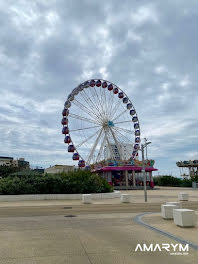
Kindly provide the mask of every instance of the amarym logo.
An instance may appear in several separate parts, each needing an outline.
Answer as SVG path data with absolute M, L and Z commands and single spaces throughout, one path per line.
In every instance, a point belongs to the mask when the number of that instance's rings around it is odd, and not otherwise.
M 143 252 L 150 251 L 152 252 L 165 250 L 171 254 L 179 254 L 183 253 L 184 254 L 189 254 L 187 253 L 189 250 L 189 244 L 184 245 L 180 244 L 174 244 L 162 243 L 161 245 L 159 244 L 148 244 L 150 245 L 144 244 L 137 244 L 135 251 L 141 251 Z

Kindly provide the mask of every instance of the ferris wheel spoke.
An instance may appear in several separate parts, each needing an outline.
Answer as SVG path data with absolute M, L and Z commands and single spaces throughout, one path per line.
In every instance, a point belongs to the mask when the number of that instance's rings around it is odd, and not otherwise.
M 114 124 L 129 123 L 132 123 L 132 120 L 128 120 L 130 121 L 126 121 L 114 122 Z
M 128 109 L 126 109 L 118 115 L 111 120 L 113 121 L 119 119 L 122 115 L 128 111 Z
M 91 102 L 90 98 L 88 96 L 86 95 L 85 97 L 85 95 L 84 96 L 82 92 L 82 96 L 86 102 L 89 106 L 90 108 L 92 113 L 99 119 L 101 119 L 101 118 L 98 113 L 98 111 L 96 108 L 97 114 L 95 111 L 95 105 L 92 105 Z M 88 98 L 86 98 L 86 97 L 87 96 Z
M 105 114 L 104 103 L 104 99 L 102 93 L 103 88 L 100 87 L 98 91 L 99 91 L 99 96 L 101 104 L 101 106 L 104 117 L 103 119 L 105 119 L 106 115 Z
M 92 89 L 90 89 L 91 94 L 93 99 L 95 98 L 95 100 L 93 100 L 96 106 L 97 109 L 99 114 L 103 120 L 104 115 L 102 111 L 101 104 L 99 100 L 99 98 L 97 94 L 96 95 L 95 87 L 92 87 Z
M 131 142 L 129 143 L 133 144 L 135 143 L 130 140 L 132 139 L 130 139 L 125 135 L 122 134 L 119 130 L 115 129 L 117 133 L 120 133 L 118 134 L 122 136 L 122 138 L 124 138 L 126 143 L 127 143 Z M 114 127 L 113 128 L 114 130 Z
M 90 152 L 88 156 L 87 157 L 87 163 L 90 164 L 91 158 L 93 161 L 93 155 L 97 146 L 103 130 L 103 128 L 101 128 L 100 132 L 97 138 L 96 139 L 96 140 L 93 146 L 92 147 Z
M 109 101 L 108 106 L 109 112 L 108 119 L 110 120 L 112 112 L 111 112 L 113 104 L 112 101 L 113 103 L 114 96 L 113 91 L 109 91 Z
M 98 126 L 89 127 L 76 129 L 72 130 L 70 130 L 70 132 L 74 132 L 77 131 L 90 129 L 100 127 L 102 127 L 98 125 Z
M 87 142 L 99 133 L 101 129 L 98 130 L 92 134 L 92 135 L 88 137 L 79 144 L 76 146 L 76 149 L 80 147 L 85 143 Z
M 105 116 L 107 120 L 108 118 L 108 110 L 106 98 L 106 89 L 103 89 L 104 98 L 105 112 Z
M 102 110 L 100 111 L 103 117 L 104 120 L 104 115 L 105 115 L 103 107 L 103 104 L 99 97 L 99 96 L 94 86 L 93 89 L 94 87 L 93 92 L 94 90 L 96 97 L 97 95 L 98 101 L 100 106 L 98 107 Z M 101 89 L 101 88 L 100 87 L 100 89 Z
M 122 102 L 122 100 L 119 100 L 115 105 L 113 109 L 112 108 L 112 113 L 111 118 L 112 120 L 114 116 Z
M 101 158 L 101 156 L 103 152 L 103 150 L 105 143 L 106 139 L 104 134 L 104 136 L 100 147 L 96 160 L 97 163 Z
M 87 117 L 82 117 L 82 116 L 70 113 L 69 116 L 70 117 L 76 119 L 82 120 L 87 122 L 97 124 L 101 124 L 99 122 L 92 120 L 94 119 L 85 118 Z
M 134 134 L 133 133 L 132 131 L 127 129 L 114 126 L 114 128 L 118 129 L 119 130 L 123 131 L 130 134 Z
M 95 119 L 97 118 L 97 116 L 85 106 L 79 102 L 79 101 L 75 99 L 73 102 L 73 104 L 74 104 L 78 107 L 83 111 L 85 112 L 90 116 Z
M 83 92 L 87 98 L 86 99 L 83 97 L 92 109 L 94 112 L 94 108 L 96 110 L 97 114 L 96 114 L 101 120 L 102 118 L 102 116 L 98 107 L 96 103 L 93 102 L 93 101 L 85 91 L 84 89 Z

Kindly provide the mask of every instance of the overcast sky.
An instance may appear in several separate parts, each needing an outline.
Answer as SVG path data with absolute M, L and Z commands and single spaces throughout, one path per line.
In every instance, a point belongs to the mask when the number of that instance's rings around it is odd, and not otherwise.
M 126 92 L 137 110 L 141 127 L 142 137 L 146 136 L 152 143 L 148 149 L 149 157 L 156 160 L 155 167 L 159 169 L 159 174 L 169 174 L 178 175 L 179 171 L 175 163 L 179 160 L 198 159 L 198 62 L 198 39 L 197 35 L 198 15 L 198 1 L 186 0 L 137 1 L 133 0 L 124 1 L 64 0 L 5 1 L 1 0 L 0 7 L 0 155 L 17 157 L 25 157 L 31 164 L 45 167 L 56 164 L 71 164 L 71 156 L 67 151 L 61 132 L 61 114 L 64 102 L 72 89 L 82 82 L 92 78 L 102 78 L 113 82 Z

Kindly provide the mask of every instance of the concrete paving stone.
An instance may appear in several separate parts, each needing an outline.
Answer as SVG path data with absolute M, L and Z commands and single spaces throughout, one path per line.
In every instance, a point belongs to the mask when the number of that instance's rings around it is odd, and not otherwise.
M 5 259 L 0 259 L 0 263 L 3 264 L 90 264 L 88 256 L 84 255 L 65 255 L 63 256 L 47 256 L 27 258 L 23 258 Z
M 143 221 L 149 224 L 166 232 L 168 232 L 174 235 L 194 243 L 197 244 L 198 244 L 198 226 L 194 227 L 183 228 L 181 232 L 181 228 L 175 225 L 173 221 L 167 221 L 162 219 L 159 213 L 155 213 L 157 214 L 145 215 L 142 219 Z

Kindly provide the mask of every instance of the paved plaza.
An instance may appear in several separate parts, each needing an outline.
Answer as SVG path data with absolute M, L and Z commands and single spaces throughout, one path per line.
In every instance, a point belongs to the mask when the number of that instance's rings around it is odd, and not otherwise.
M 142 219 L 148 224 L 164 231 L 175 235 L 198 245 L 198 227 L 185 229 L 175 226 L 172 221 L 163 220 L 159 214 L 161 202 L 177 200 L 177 193 L 184 190 L 178 189 L 174 189 L 164 188 L 160 190 L 148 191 L 148 204 L 143 203 L 143 191 L 122 191 L 131 194 L 131 204 L 121 204 L 119 199 L 95 200 L 89 205 L 84 205 L 79 201 L 36 201 L 14 202 L 0 202 L 0 264 L 77 264 L 107 264 L 112 263 L 125 264 L 152 263 L 155 261 L 162 263 L 197 263 L 198 255 L 198 251 L 191 248 L 188 255 L 174 256 L 165 251 L 157 252 L 134 252 L 138 243 L 154 244 L 169 243 L 178 243 L 175 240 L 141 225 L 134 221 L 134 217 L 144 212 L 153 212 L 153 214 L 146 214 Z M 198 191 L 190 189 L 184 189 L 190 196 L 190 202 L 183 202 L 183 207 L 198 210 Z

